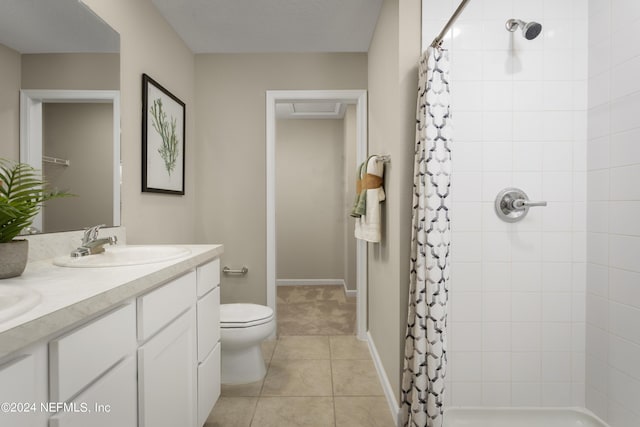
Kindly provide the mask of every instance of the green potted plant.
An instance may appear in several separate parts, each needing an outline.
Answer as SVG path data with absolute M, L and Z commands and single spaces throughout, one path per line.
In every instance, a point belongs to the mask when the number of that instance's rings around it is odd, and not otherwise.
M 68 195 L 68 193 L 48 190 L 46 182 L 42 179 L 39 171 L 27 164 L 8 161 L 0 158 L 0 279 L 18 276 L 22 274 L 26 266 L 28 253 L 28 241 L 15 238 L 22 233 L 25 228 L 29 227 L 45 201 Z

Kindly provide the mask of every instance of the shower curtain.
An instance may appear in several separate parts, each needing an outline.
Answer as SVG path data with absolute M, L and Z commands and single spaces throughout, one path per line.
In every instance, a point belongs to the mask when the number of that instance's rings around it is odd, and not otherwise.
M 447 358 L 447 309 L 449 276 L 450 224 L 449 216 L 451 163 L 450 142 L 451 129 L 449 100 L 448 51 L 437 48 L 429 47 L 420 60 L 415 149 L 409 303 L 402 385 L 402 425 L 420 427 L 441 427 L 443 420 L 443 397 Z

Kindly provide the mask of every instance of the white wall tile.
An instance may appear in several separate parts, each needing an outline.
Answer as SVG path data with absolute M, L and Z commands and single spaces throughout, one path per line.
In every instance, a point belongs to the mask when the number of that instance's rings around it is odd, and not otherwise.
M 608 169 L 603 170 L 587 171 L 587 199 L 590 201 L 604 201 L 609 200 L 609 193 L 610 173 Z
M 537 232 L 518 232 L 510 234 L 511 250 L 511 259 L 515 262 L 539 262 L 542 258 L 542 244 L 541 233 Z
M 621 303 L 627 304 L 633 307 L 640 309 L 640 273 L 611 268 L 609 270 L 609 295 L 612 300 Z
M 635 165 L 611 168 L 610 171 L 610 200 L 640 200 L 640 185 L 637 185 L 638 181 L 640 178 L 640 164 Z
M 542 288 L 543 292 L 553 293 L 556 292 L 571 292 L 572 286 L 572 277 L 573 269 L 571 263 L 551 262 L 542 263 Z
M 511 292 L 483 292 L 482 311 L 482 318 L 484 322 L 507 322 L 511 320 Z
M 511 287 L 514 292 L 537 292 L 541 291 L 542 285 L 542 270 L 541 263 L 537 262 L 512 262 L 512 276 Z
M 484 232 L 482 235 L 482 261 L 487 262 L 507 262 L 511 261 L 511 241 L 509 236 L 507 233 L 497 232 Z
M 512 287 L 511 282 L 511 263 L 505 262 L 487 262 L 482 264 L 482 286 L 484 291 L 510 291 Z
M 541 385 L 539 382 L 533 383 L 524 383 L 514 382 L 512 385 L 512 393 L 511 404 L 515 407 L 535 407 L 541 405 Z
M 557 351 L 570 352 L 571 350 L 571 336 L 572 332 L 571 323 L 567 322 L 544 322 L 541 327 L 542 333 L 541 350 L 544 351 L 559 352 Z
M 564 202 L 572 200 L 572 191 L 573 177 L 571 173 L 567 172 L 550 172 L 543 174 L 543 192 L 542 197 L 549 202 L 557 201 Z
M 640 5 L 637 1 L 631 0 L 619 0 L 611 2 L 611 8 L 612 28 L 622 28 L 632 23 L 636 20 L 640 18 Z
M 456 188 L 452 190 L 452 199 L 456 202 L 480 201 L 482 196 L 482 175 L 478 172 L 459 172 L 451 179 Z
M 465 293 L 450 293 L 451 303 L 451 322 L 477 322 L 482 320 L 482 294 L 478 293 L 465 292 Z
M 508 382 L 500 382 L 496 383 L 492 382 L 483 382 L 483 394 L 482 405 L 492 407 L 501 406 L 510 406 L 511 402 L 511 384 Z
M 513 59 L 510 52 L 507 50 L 502 51 L 485 51 L 482 58 L 483 70 L 483 78 L 486 80 L 502 80 L 506 81 L 510 80 L 513 73 Z M 476 32 L 476 39 L 478 39 Z
M 607 233 L 609 230 L 609 215 L 614 213 L 610 211 L 611 207 L 610 206 L 611 202 L 603 201 L 589 201 L 587 204 L 587 213 L 588 231 L 596 233 Z
M 482 373 L 483 381 L 488 382 L 507 382 L 511 380 L 511 352 L 483 352 L 482 367 Z
M 609 203 L 610 205 L 610 224 L 609 231 L 614 234 L 621 234 L 635 236 L 640 236 L 640 201 L 613 201 Z
M 607 70 L 599 74 L 590 77 L 588 81 L 588 107 L 591 108 L 602 106 L 604 106 L 609 103 L 611 94 L 611 77 L 610 72 Z
M 640 345 L 631 342 L 614 335 L 609 335 L 609 364 L 616 369 L 631 376 L 637 380 L 640 380 L 640 364 L 637 362 L 640 361 Z
M 612 100 L 610 107 L 610 125 L 612 133 L 623 132 L 640 127 L 640 117 L 637 113 L 640 109 L 640 91 L 624 97 Z
M 511 351 L 511 322 L 483 322 L 482 343 L 482 350 L 486 352 L 507 352 Z
M 638 399 L 640 396 L 640 381 L 617 370 L 612 367 L 609 371 L 609 395 L 611 400 L 619 403 L 624 407 L 638 409 Z
M 532 352 L 540 351 L 541 341 L 541 323 L 536 320 L 532 322 L 514 322 L 512 325 L 512 351 L 515 352 L 517 351 Z
M 482 127 L 483 121 L 481 112 L 472 112 L 456 111 L 454 106 L 452 106 L 453 110 L 453 116 L 456 123 L 456 142 L 472 142 L 481 140 L 482 136 Z
M 573 217 L 572 203 L 570 202 L 557 201 L 549 203 L 546 207 L 540 208 L 531 208 L 534 209 L 540 209 L 542 216 L 542 229 L 545 231 L 572 231 Z
M 513 161 L 512 144 L 509 142 L 488 142 L 482 144 L 482 162 L 483 170 L 487 172 L 496 171 L 511 171 L 513 167 Z
M 542 352 L 541 356 L 542 360 L 542 382 L 563 382 L 570 383 L 571 379 L 571 352 Z
M 636 326 L 640 324 L 640 309 L 635 308 L 614 302 L 610 302 L 609 307 L 609 324 L 610 332 L 634 343 L 640 345 L 640 329 Z
M 616 28 L 612 35 L 611 64 L 618 65 L 628 60 L 640 55 L 640 43 L 629 43 L 629 41 L 634 40 L 637 35 L 635 31 L 640 23 L 640 19 L 638 19 L 630 25 Z
M 540 382 L 541 378 L 541 365 L 542 361 L 540 352 L 513 352 L 511 355 L 512 358 L 511 363 L 511 377 L 513 382 Z
M 587 318 L 586 316 L 587 323 L 592 324 L 602 329 L 606 329 L 609 322 L 609 305 L 606 299 L 593 294 L 586 294 L 586 308 Z M 602 344 L 605 345 L 606 342 Z
M 517 111 L 513 113 L 513 141 L 536 142 L 544 141 L 544 118 L 541 112 L 519 112 Z
M 513 292 L 511 297 L 512 299 L 511 304 L 512 314 L 511 319 L 515 322 L 539 322 L 541 318 L 542 308 L 542 295 L 538 293 L 518 292 Z
M 573 88 L 573 82 L 559 81 L 546 81 L 543 85 L 543 108 L 547 110 L 564 110 L 569 111 L 574 109 Z
M 611 108 L 609 103 L 589 109 L 588 114 L 588 122 L 587 124 L 588 138 L 593 139 L 609 135 L 611 120 L 610 118 Z
M 482 231 L 482 218 L 479 214 L 482 210 L 480 202 L 452 202 L 450 212 L 452 220 L 451 227 L 453 231 Z
M 482 137 L 484 142 L 488 142 L 511 141 L 513 134 L 513 113 L 509 112 L 483 112 Z
M 544 85 L 542 81 L 531 80 L 529 81 L 513 81 L 513 111 L 537 111 L 542 110 L 545 101 L 543 95 L 543 89 Z
M 451 284 L 450 291 L 454 293 L 463 292 L 481 292 L 481 281 L 482 273 L 481 264 L 478 262 L 457 262 L 451 272 Z
M 587 265 L 587 292 L 593 295 L 606 298 L 608 294 L 609 272 L 608 266 L 589 263 Z
M 542 232 L 542 260 L 550 262 L 572 262 L 572 234 L 569 232 Z
M 543 77 L 545 81 L 569 81 L 573 79 L 573 73 L 572 52 L 568 49 L 555 50 L 545 49 L 543 57 Z
M 481 86 L 482 92 L 482 109 L 485 111 L 512 111 L 513 105 L 513 83 L 510 81 L 484 81 Z
M 480 406 L 482 403 L 482 382 L 457 382 L 453 383 L 452 404 L 456 406 Z
M 640 252 L 640 237 L 630 236 L 609 235 L 609 265 L 613 267 L 639 272 L 640 268 L 639 258 Z
M 451 101 L 457 111 L 482 111 L 483 101 L 483 96 L 482 85 L 478 84 L 478 82 L 470 81 L 461 81 L 451 85 Z
M 450 367 L 451 381 L 455 382 L 460 381 L 470 382 L 471 381 L 482 381 L 482 354 L 479 352 L 452 352 L 450 362 Z
M 569 142 L 554 141 L 544 145 L 543 148 L 543 171 L 572 171 L 573 155 L 573 144 Z
M 449 349 L 453 352 L 457 352 L 482 351 L 482 325 L 478 322 L 450 322 L 451 334 L 448 338 Z
M 570 406 L 572 401 L 571 396 L 571 383 L 552 382 L 550 383 L 542 383 L 542 406 L 559 407 Z
M 640 139 L 640 127 L 632 130 L 611 135 L 610 148 L 610 163 L 612 167 L 632 165 L 635 164 L 640 163 L 640 144 L 637 143 Z
M 542 171 L 542 158 L 543 144 L 532 142 L 530 143 L 521 143 L 513 144 L 513 169 L 516 171 Z
M 598 138 L 589 140 L 587 144 L 587 169 L 590 170 L 609 168 L 609 160 L 610 144 L 608 136 Z
M 550 294 L 542 293 L 542 320 L 546 322 L 567 322 L 571 321 L 571 294 L 567 293 L 562 293 Z
M 451 55 L 451 62 L 450 73 L 452 84 L 458 85 L 457 84 L 462 81 L 482 81 L 482 51 L 472 50 L 458 50 Z M 456 134 L 458 134 L 460 130 L 456 129 Z
M 611 97 L 615 99 L 628 95 L 640 90 L 640 81 L 637 77 L 640 73 L 640 55 L 612 68 L 611 73 Z

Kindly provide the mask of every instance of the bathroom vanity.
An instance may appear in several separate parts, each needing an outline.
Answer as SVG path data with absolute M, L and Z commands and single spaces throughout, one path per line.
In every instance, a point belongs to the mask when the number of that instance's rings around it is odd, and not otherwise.
M 28 311 L 0 323 L 0 424 L 15 427 L 132 426 L 149 427 L 202 426 L 220 394 L 219 292 L 221 245 L 184 245 L 189 254 L 168 261 L 117 267 L 71 268 L 55 266 L 50 259 L 31 263 L 22 277 L 1 281 L 0 285 L 22 286 L 40 294 L 40 302 Z

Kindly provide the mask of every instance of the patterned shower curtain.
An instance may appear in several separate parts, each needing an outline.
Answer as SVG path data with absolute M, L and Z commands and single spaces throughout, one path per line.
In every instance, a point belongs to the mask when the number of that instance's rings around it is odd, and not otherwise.
M 429 47 L 420 59 L 414 169 L 412 235 L 411 246 L 409 303 L 402 385 L 402 425 L 420 427 L 441 427 L 443 422 L 443 398 L 447 359 L 447 309 L 449 276 L 450 226 L 449 216 L 451 163 L 450 140 L 451 127 L 449 99 L 449 70 L 448 51 Z

